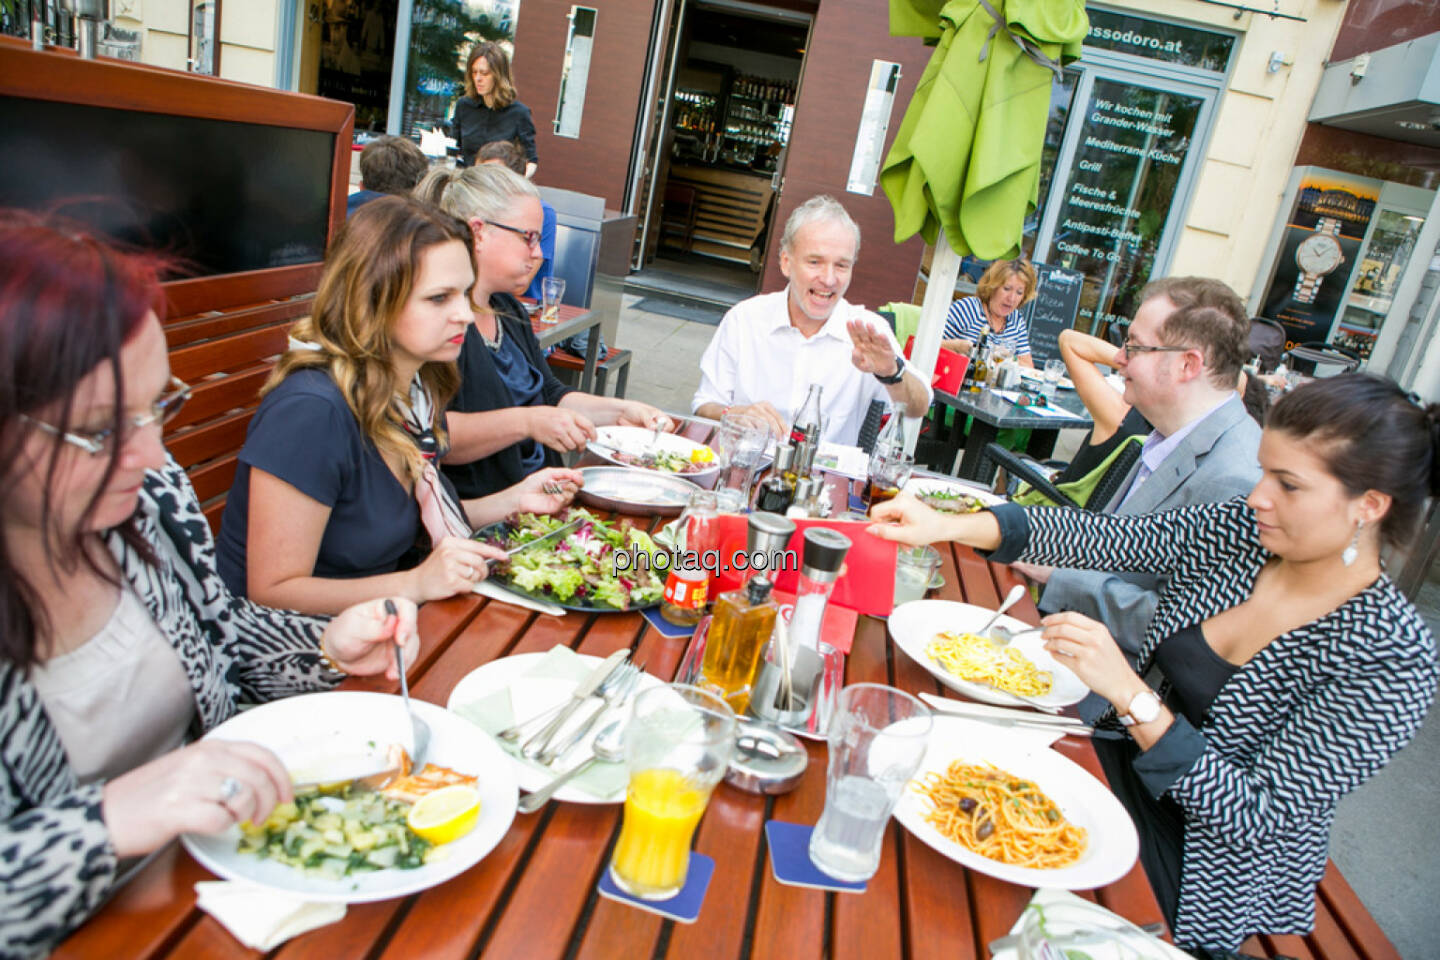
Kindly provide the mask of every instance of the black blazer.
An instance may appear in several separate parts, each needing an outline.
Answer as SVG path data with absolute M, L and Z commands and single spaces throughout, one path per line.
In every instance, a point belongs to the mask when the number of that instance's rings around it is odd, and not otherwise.
M 475 325 L 468 326 L 458 364 L 462 385 L 447 409 L 464 413 L 479 412 L 516 407 L 516 402 L 497 370 L 492 355 Z M 527 475 L 522 466 L 522 441 L 480 460 L 464 464 L 443 464 L 443 471 L 453 482 L 461 498 L 468 499 L 488 495 L 517 483 Z M 529 322 L 524 306 L 511 294 L 495 294 L 489 299 L 505 337 L 514 339 L 543 380 L 542 395 L 544 405 L 555 406 L 572 389 L 559 381 L 552 372 Z M 556 452 L 546 448 L 545 466 L 559 466 L 561 460 Z
M 529 161 L 538 164 L 533 121 L 529 108 L 518 100 L 505 108 L 491 109 L 480 98 L 461 97 L 456 104 L 452 125 L 451 135 L 456 139 L 461 156 L 461 165 L 470 165 L 481 147 L 492 141 L 513 141 L 521 147 Z

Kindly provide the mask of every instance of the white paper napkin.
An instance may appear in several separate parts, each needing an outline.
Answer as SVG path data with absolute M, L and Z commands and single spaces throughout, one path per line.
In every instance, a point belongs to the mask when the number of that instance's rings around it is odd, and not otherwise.
M 247 947 L 266 952 L 297 935 L 338 921 L 345 916 L 346 907 L 344 903 L 310 902 L 238 881 L 202 881 L 195 884 L 198 906 L 213 917 Z
M 1103 907 L 1066 891 L 1055 889 L 1038 889 L 1029 904 L 1044 911 L 1047 931 L 1056 935 L 1107 926 L 1124 927 L 1128 921 Z M 1162 940 L 1132 931 L 1124 934 L 1117 933 L 1112 943 L 1090 943 L 1074 948 L 1076 952 L 1082 951 L 1092 960 L 1134 960 L 1138 957 L 1147 960 L 1187 960 L 1188 955 Z M 1018 956 L 1018 949 L 1001 949 L 993 955 L 992 960 L 1010 960 Z M 1027 907 L 1011 928 L 1011 934 L 1019 934 L 1026 920 Z

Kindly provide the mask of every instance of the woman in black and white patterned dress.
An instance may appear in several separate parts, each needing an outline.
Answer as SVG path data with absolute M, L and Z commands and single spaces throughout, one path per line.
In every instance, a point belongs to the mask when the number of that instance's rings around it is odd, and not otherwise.
M 1167 585 L 1132 666 L 1103 625 L 1071 612 L 1045 618 L 1045 644 L 1114 708 L 1100 723 L 1121 722 L 1132 738 L 1116 746 L 1097 742 L 1109 780 L 1140 828 L 1142 861 L 1178 943 L 1196 952 L 1234 950 L 1252 933 L 1304 934 L 1315 926 L 1315 888 L 1325 870 L 1329 832 L 1338 799 L 1379 770 L 1415 734 L 1432 702 L 1437 684 L 1436 641 L 1414 608 L 1382 571 L 1381 547 L 1409 542 L 1436 484 L 1440 408 L 1418 406 L 1391 382 L 1362 373 L 1309 383 L 1286 397 L 1272 411 L 1258 452 L 1264 475 L 1248 498 L 1139 517 L 1006 505 L 970 517 L 943 517 L 907 497 L 877 508 L 872 533 L 909 544 L 951 539 L 990 551 L 991 560 L 1160 574 Z
M 289 776 L 274 754 L 252 743 L 191 742 L 235 713 L 239 704 L 332 688 L 344 673 L 393 674 L 392 642 L 417 650 L 414 604 L 396 599 L 398 617 L 387 616 L 382 599 L 351 608 L 329 621 L 268 609 L 230 595 L 216 572 L 211 533 L 187 478 L 161 445 L 161 425 L 177 410 L 189 389 L 170 376 L 165 339 L 155 312 L 161 300 L 153 261 L 120 253 L 77 228 L 49 224 L 29 214 L 0 210 L 0 689 L 0 850 L 0 957 L 43 955 L 98 907 L 114 885 L 121 864 L 159 849 L 184 832 L 217 832 L 240 820 L 262 821 L 276 803 L 290 798 Z

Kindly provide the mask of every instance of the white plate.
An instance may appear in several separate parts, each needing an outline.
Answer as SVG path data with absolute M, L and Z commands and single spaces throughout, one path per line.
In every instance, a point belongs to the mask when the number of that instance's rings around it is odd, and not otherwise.
M 557 678 L 530 678 L 526 676 L 546 654 L 532 653 L 512 656 L 492 661 L 473 670 L 455 685 L 447 703 L 449 710 L 479 700 L 505 687 L 510 687 L 517 722 L 541 713 L 570 697 L 577 683 Z M 554 762 L 554 773 L 548 774 L 500 750 L 521 789 L 530 792 L 540 789 L 554 776 L 590 753 L 589 744 L 600 729 L 618 716 L 629 715 L 627 709 L 613 712 L 572 749 Z M 623 786 L 607 797 L 600 797 L 571 785 L 565 785 L 554 796 L 555 800 L 586 804 L 610 804 L 623 802 L 625 792 Z M 592 706 L 580 709 L 561 731 L 561 736 L 579 726 L 594 711 Z M 651 674 L 643 674 L 636 690 L 636 694 L 663 684 Z M 580 654 L 578 658 L 587 670 L 599 665 L 603 658 Z M 499 751 L 499 746 L 478 728 L 470 726 Z M 469 721 L 454 717 L 468 725 Z
M 591 452 L 610 462 L 629 469 L 642 470 L 667 476 L 677 476 L 696 482 L 701 482 L 717 476 L 721 468 L 717 458 L 714 464 L 706 469 L 687 473 L 675 473 L 647 468 L 618 462 L 605 448 L 611 448 L 638 456 L 658 450 L 677 453 L 689 459 L 694 450 L 711 448 L 678 434 L 660 432 L 657 437 L 655 432 L 645 428 L 622 426 L 597 427 L 595 441 L 586 446 Z
M 952 478 L 924 476 L 911 476 L 901 491 L 917 498 L 924 493 L 940 491 L 954 491 L 975 497 L 988 506 L 1005 502 L 1005 498 L 994 493 L 984 486 Z
M 1093 889 L 1113 882 L 1129 872 L 1138 855 L 1138 836 L 1126 809 L 1105 785 L 1072 761 L 1050 749 L 1020 750 L 1010 738 L 974 735 L 973 726 L 959 719 L 936 715 L 927 753 L 911 785 L 906 787 L 893 815 L 905 828 L 933 849 L 971 869 L 1018 885 L 1072 890 Z M 1054 869 L 1037 869 L 1004 864 L 982 856 L 944 836 L 924 820 L 929 801 L 912 786 L 931 771 L 943 773 L 954 760 L 977 764 L 987 763 L 1033 782 L 1054 802 L 1069 821 L 1087 830 L 1087 846 L 1080 859 L 1070 866 Z
M 429 725 L 432 735 L 427 761 L 477 777 L 482 806 L 476 826 L 465 836 L 439 848 L 446 855 L 417 869 L 386 869 L 330 880 L 277 862 L 238 852 L 239 827 L 211 836 L 187 834 L 181 838 L 187 850 L 206 868 L 226 879 L 245 880 L 280 892 L 300 894 L 308 901 L 363 902 L 391 899 L 431 888 L 467 870 L 489 853 L 505 835 L 515 815 L 518 796 L 515 779 L 500 749 L 476 727 L 432 704 L 412 699 L 415 712 Z M 401 698 L 379 693 L 342 691 L 298 696 L 268 703 L 235 716 L 207 734 L 207 739 L 254 741 L 271 749 L 291 768 L 313 762 L 319 750 L 363 753 L 370 743 L 394 742 L 402 731 L 408 733 L 408 721 Z
M 924 653 L 931 640 L 941 632 L 975 632 L 995 611 L 971 604 L 940 600 L 919 600 L 897 606 L 888 620 L 888 628 L 897 645 L 913 660 L 948 687 L 976 700 L 1004 706 L 1027 706 L 1028 702 L 985 683 L 965 680 L 949 672 Z M 1030 659 L 1038 668 L 1052 672 L 1053 684 L 1050 694 L 1033 698 L 1035 703 L 1053 707 L 1062 707 L 1077 703 L 1089 693 L 1088 689 L 1070 669 L 1059 663 L 1045 650 L 1039 634 L 1033 633 L 1017 639 L 1012 645 Z M 1016 631 L 1032 626 L 1003 614 L 997 622 Z

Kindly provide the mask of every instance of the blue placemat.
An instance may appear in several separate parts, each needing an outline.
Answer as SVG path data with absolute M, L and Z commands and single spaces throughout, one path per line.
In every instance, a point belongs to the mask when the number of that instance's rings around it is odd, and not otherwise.
M 713 859 L 705 855 L 692 852 L 689 861 L 689 870 L 685 884 L 675 896 L 665 900 L 648 900 L 632 896 L 622 890 L 615 884 L 608 866 L 604 869 L 597 889 L 602 896 L 683 923 L 693 923 L 698 917 L 714 871 L 715 864 Z
M 866 512 L 865 503 L 863 495 L 859 495 L 852 492 L 848 497 L 848 510 L 862 513 Z
M 809 843 L 814 827 L 775 820 L 766 821 L 765 828 L 772 872 L 778 882 L 789 885 L 841 892 L 864 892 L 867 882 L 849 882 L 836 879 L 821 871 L 814 863 L 809 854 Z
M 644 618 L 663 636 L 670 638 L 685 637 L 693 634 L 697 625 L 683 626 L 678 626 L 667 621 L 660 614 L 659 607 L 654 607 L 641 611 Z

